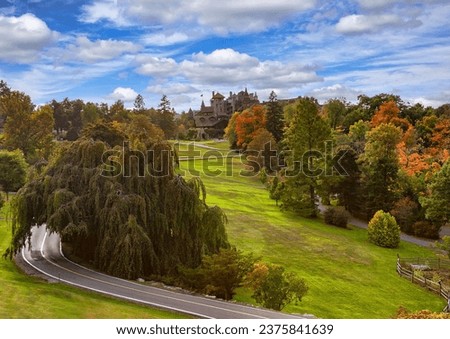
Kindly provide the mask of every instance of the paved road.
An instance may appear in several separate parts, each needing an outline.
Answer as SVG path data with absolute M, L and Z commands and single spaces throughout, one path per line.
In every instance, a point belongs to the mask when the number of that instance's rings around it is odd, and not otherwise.
M 211 299 L 205 297 L 176 292 L 149 286 L 113 277 L 85 268 L 66 259 L 62 253 L 59 236 L 55 234 L 50 234 L 46 231 L 45 226 L 33 229 L 31 241 L 31 248 L 27 247 L 23 249 L 21 254 L 24 261 L 36 270 L 50 279 L 85 289 L 128 300 L 188 314 L 202 318 L 237 319 L 255 318 L 260 319 L 266 318 L 277 319 L 305 318 L 299 316 L 282 313 L 240 304 Z

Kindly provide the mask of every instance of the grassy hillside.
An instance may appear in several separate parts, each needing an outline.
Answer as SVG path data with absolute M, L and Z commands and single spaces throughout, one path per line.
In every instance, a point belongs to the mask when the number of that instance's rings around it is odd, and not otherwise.
M 228 232 L 230 241 L 240 249 L 262 256 L 264 261 L 283 265 L 289 270 L 306 279 L 310 289 L 303 301 L 297 305 L 289 305 L 284 311 L 300 313 L 310 313 L 322 318 L 388 318 L 394 315 L 400 305 L 412 310 L 428 309 L 441 312 L 445 303 L 442 299 L 399 277 L 395 270 L 397 253 L 404 257 L 419 256 L 434 256 L 433 251 L 403 241 L 398 249 L 386 249 L 378 247 L 368 242 L 366 231 L 354 227 L 350 230 L 341 229 L 323 224 L 320 220 L 305 219 L 290 213 L 280 211 L 273 200 L 269 200 L 267 191 L 256 177 L 244 176 L 244 168 L 237 157 L 224 160 L 207 163 L 201 160 L 181 162 L 181 169 L 194 168 L 201 172 L 215 173 L 209 176 L 202 174 L 202 178 L 207 188 L 207 202 L 211 205 L 217 204 L 224 209 L 229 219 Z M 248 302 L 252 301 L 250 290 L 241 289 L 235 299 Z
M 48 318 L 52 319 L 69 318 L 77 318 L 82 319 L 91 318 L 95 319 L 106 318 L 114 319 L 125 318 L 181 318 L 186 317 L 179 314 L 155 309 L 102 296 L 98 294 L 79 290 L 62 284 L 50 284 L 38 279 L 27 276 L 20 271 L 13 262 L 0 258 L 0 318 Z M 3 254 L 10 241 L 10 229 L 5 219 L 5 209 L 0 214 L 0 254 Z

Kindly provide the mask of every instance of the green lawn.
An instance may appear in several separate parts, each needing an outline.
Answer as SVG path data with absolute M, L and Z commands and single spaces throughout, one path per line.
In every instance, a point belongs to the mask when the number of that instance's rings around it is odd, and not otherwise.
M 227 142 L 220 141 L 204 141 L 200 142 L 194 141 L 179 141 L 171 140 L 170 142 L 175 148 L 177 150 L 180 157 L 183 158 L 189 157 L 190 158 L 196 157 L 197 158 L 208 157 L 225 156 L 232 156 L 238 154 L 235 152 L 230 150 Z
M 280 264 L 304 278 L 311 289 L 300 304 L 288 306 L 284 311 L 298 313 L 309 313 L 324 318 L 391 318 L 399 306 L 414 310 L 426 309 L 442 311 L 445 301 L 396 275 L 395 266 L 397 253 L 404 257 L 435 255 L 432 251 L 402 241 L 400 248 L 393 250 L 376 247 L 367 241 L 366 231 L 355 228 L 345 230 L 325 225 L 320 221 L 301 218 L 290 213 L 281 212 L 272 200 L 268 199 L 268 193 L 256 177 L 242 176 L 246 173 L 239 158 L 209 160 L 208 164 L 201 160 L 184 161 L 179 164 L 188 177 L 194 171 L 185 171 L 190 168 L 200 172 L 207 189 L 207 200 L 210 205 L 219 205 L 226 211 L 229 220 L 228 231 L 230 241 L 240 249 L 262 256 L 264 261 Z M 41 280 L 24 275 L 12 262 L 0 258 L 0 318 L 177 318 L 179 315 L 116 300 L 60 284 L 49 284 Z M 0 253 L 3 253 L 10 240 L 10 230 L 5 221 L 3 212 L 0 221 Z M 234 299 L 252 303 L 250 291 L 241 288 Z M 226 149 L 226 143 L 222 143 L 219 149 Z
M 12 261 L 6 260 L 1 257 L 9 243 L 11 235 L 10 228 L 5 220 L 6 208 L 0 212 L 0 319 L 23 318 L 47 318 L 51 319 L 72 318 L 83 319 L 90 318 L 95 319 L 108 318 L 112 319 L 129 318 L 167 318 L 171 319 L 180 318 L 186 318 L 186 316 L 170 312 L 150 308 L 143 306 L 106 297 L 77 289 L 61 284 L 50 284 L 42 280 L 28 276 L 22 273 Z
M 419 256 L 434 256 L 433 251 L 403 241 L 398 249 L 386 249 L 378 247 L 368 242 L 365 230 L 354 228 L 347 230 L 325 225 L 321 221 L 302 218 L 287 212 L 281 212 L 273 200 L 269 200 L 267 191 L 256 177 L 242 176 L 243 166 L 239 158 L 230 158 L 206 166 L 205 161 L 198 160 L 181 162 L 181 170 L 186 170 L 189 166 L 203 173 L 206 167 L 210 175 L 201 175 L 207 189 L 207 202 L 211 205 L 218 205 L 223 208 L 229 218 L 228 233 L 230 242 L 240 249 L 261 256 L 264 261 L 283 265 L 290 271 L 295 272 L 306 280 L 311 289 L 299 305 L 289 305 L 284 311 L 296 313 L 310 313 L 322 318 L 391 318 L 400 306 L 413 310 L 429 309 L 435 311 L 441 311 L 445 304 L 444 300 L 398 276 L 395 270 L 397 253 L 404 257 Z M 234 299 L 252 303 L 251 292 L 241 288 Z

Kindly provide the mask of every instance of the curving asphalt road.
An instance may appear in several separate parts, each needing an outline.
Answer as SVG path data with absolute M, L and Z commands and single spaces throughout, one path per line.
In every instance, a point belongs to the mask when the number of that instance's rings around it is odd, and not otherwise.
M 235 303 L 161 289 L 110 276 L 91 270 L 72 262 L 65 258 L 61 250 L 61 244 L 59 236 L 55 233 L 49 234 L 44 226 L 33 228 L 31 243 L 31 247 L 27 246 L 23 248 L 21 255 L 25 263 L 47 277 L 54 280 L 74 286 L 131 301 L 188 314 L 202 318 L 233 319 L 268 319 L 282 319 L 305 318 L 303 317 Z

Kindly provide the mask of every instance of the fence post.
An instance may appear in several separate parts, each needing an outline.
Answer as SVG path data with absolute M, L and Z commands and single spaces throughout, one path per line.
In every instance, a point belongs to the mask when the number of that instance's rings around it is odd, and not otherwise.
M 411 278 L 411 282 L 414 283 L 414 270 L 412 270 Z

